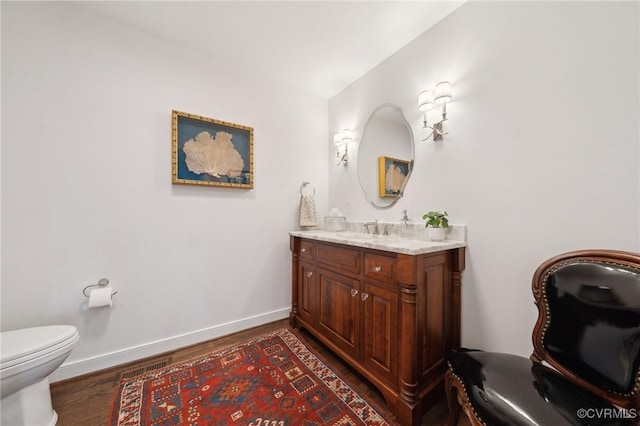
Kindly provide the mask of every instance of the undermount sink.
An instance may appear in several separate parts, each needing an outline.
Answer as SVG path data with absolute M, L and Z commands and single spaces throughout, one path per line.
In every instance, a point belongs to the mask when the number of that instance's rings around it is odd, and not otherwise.
M 338 237 L 360 240 L 383 240 L 388 241 L 392 240 L 401 239 L 402 237 L 395 235 L 370 234 L 369 234 L 348 231 L 344 232 L 338 232 L 334 234 Z

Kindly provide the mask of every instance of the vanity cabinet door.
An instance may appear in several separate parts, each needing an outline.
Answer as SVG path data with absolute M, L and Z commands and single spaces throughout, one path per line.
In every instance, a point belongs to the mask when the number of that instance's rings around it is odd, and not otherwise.
M 318 329 L 322 334 L 346 353 L 356 359 L 358 358 L 359 350 L 360 308 L 361 304 L 360 291 L 360 282 L 355 279 L 317 267 L 318 297 Z
M 298 269 L 298 314 L 300 319 L 310 324 L 314 324 L 317 310 L 316 308 L 317 302 L 317 289 L 315 268 L 311 265 L 301 262 Z
M 365 282 L 364 290 L 361 296 L 364 310 L 363 317 L 364 345 L 363 362 L 367 369 L 375 373 L 378 377 L 382 378 L 392 385 L 397 384 L 398 340 L 398 294 L 397 289 L 391 289 L 375 284 Z

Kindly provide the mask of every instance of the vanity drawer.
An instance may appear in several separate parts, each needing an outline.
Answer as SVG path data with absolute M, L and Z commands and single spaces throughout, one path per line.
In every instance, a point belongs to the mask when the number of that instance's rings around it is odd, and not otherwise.
M 360 274 L 360 251 L 356 249 L 352 249 L 345 247 L 322 244 L 318 243 L 316 247 L 316 261 L 323 264 L 336 267 L 343 271 L 350 272 L 356 274 Z
M 396 259 L 393 257 L 386 256 L 370 253 L 365 253 L 365 277 L 392 284 L 396 283 L 395 275 Z
M 302 240 L 300 242 L 300 247 L 299 254 L 300 260 L 304 260 L 310 262 L 312 262 L 314 257 L 313 254 L 313 250 L 314 244 L 312 241 Z

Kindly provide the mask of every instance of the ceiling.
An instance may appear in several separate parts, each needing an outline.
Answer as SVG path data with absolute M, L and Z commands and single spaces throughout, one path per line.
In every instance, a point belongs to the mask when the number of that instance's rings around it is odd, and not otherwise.
M 336 94 L 461 5 L 465 1 L 282 1 L 278 2 L 266 1 L 71 1 L 70 4 L 128 25 L 136 27 L 154 36 L 177 43 L 208 55 L 226 66 L 238 67 L 326 99 Z

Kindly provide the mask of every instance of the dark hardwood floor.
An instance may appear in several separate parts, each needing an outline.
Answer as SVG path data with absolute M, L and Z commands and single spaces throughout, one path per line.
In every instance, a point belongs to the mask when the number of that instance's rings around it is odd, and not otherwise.
M 98 372 L 51 384 L 51 389 L 53 406 L 59 415 L 58 426 L 94 426 L 107 425 L 112 398 L 121 378 L 140 374 L 146 370 L 194 358 L 212 351 L 239 343 L 247 339 L 288 326 L 288 320 L 282 320 L 192 346 Z M 350 385 L 376 402 L 383 408 L 387 405 L 376 389 L 311 336 L 303 331 L 308 344 L 318 352 Z M 445 399 L 423 417 L 421 425 L 445 425 L 448 413 Z M 468 420 L 461 414 L 458 426 L 469 426 Z

